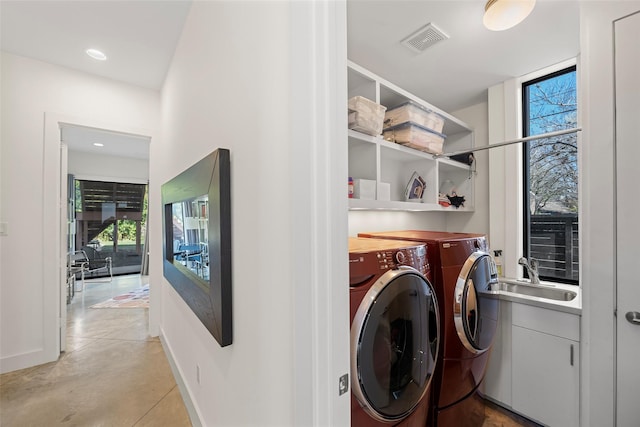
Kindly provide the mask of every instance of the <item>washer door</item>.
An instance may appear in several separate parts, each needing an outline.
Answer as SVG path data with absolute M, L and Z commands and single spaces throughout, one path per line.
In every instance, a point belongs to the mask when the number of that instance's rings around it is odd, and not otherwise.
M 467 259 L 462 268 L 456 283 L 453 312 L 455 325 L 458 336 L 466 349 L 475 354 L 483 353 L 489 349 L 494 339 L 498 318 L 498 300 L 491 287 L 497 283 L 497 272 L 495 263 L 489 254 L 477 250 Z
M 426 394 L 434 371 L 439 343 L 439 322 L 437 305 L 433 288 L 426 278 L 415 269 L 402 266 L 400 270 L 388 270 L 369 290 L 358 308 L 351 327 L 351 352 L 352 392 L 366 412 L 373 418 L 385 422 L 399 421 L 409 415 Z

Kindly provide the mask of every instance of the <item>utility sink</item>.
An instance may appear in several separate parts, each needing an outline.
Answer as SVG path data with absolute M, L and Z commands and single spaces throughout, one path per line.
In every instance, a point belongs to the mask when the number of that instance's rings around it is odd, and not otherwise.
M 551 287 L 543 284 L 538 285 L 534 285 L 527 283 L 508 281 L 510 282 L 501 281 L 492 289 L 495 291 L 500 291 L 548 299 L 559 301 L 571 301 L 576 298 L 577 293 L 573 291 Z

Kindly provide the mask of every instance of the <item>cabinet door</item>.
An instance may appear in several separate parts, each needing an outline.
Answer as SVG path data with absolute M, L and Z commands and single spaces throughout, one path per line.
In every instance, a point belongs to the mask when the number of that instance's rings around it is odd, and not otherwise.
M 512 406 L 514 410 L 537 421 L 549 426 L 567 427 L 579 425 L 579 343 L 574 341 L 516 326 L 512 326 L 513 349 L 512 358 L 513 375 Z

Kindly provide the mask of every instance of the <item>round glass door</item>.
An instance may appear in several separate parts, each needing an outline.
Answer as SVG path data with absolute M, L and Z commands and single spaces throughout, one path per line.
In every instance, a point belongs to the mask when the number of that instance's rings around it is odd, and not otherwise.
M 351 329 L 352 391 L 364 409 L 373 418 L 383 421 L 398 421 L 409 415 L 427 392 L 434 371 L 439 341 L 439 323 L 437 305 L 433 289 L 425 277 L 413 268 L 405 267 L 399 270 L 388 271 L 374 284 L 365 296 L 356 313 Z
M 489 349 L 494 339 L 498 318 L 498 299 L 492 291 L 492 285 L 497 283 L 497 273 L 494 261 L 487 253 L 477 251 L 472 254 L 463 265 L 456 284 L 454 299 L 454 321 L 457 333 L 465 348 L 475 354 L 480 354 Z

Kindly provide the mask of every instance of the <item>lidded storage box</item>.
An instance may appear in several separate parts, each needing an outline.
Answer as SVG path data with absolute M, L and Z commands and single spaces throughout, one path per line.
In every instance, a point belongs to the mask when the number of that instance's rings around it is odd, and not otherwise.
M 439 133 L 415 123 L 411 122 L 407 122 L 384 129 L 383 134 L 383 139 L 426 152 L 434 154 L 442 154 L 445 135 Z
M 381 135 L 386 107 L 381 105 L 361 96 L 356 96 L 349 99 L 348 103 L 349 115 L 349 128 L 354 130 L 374 136 Z
M 445 120 L 441 115 L 412 101 L 408 101 L 406 102 L 386 111 L 384 121 L 384 128 L 395 126 L 407 122 L 411 122 L 432 130 L 438 133 L 441 133 L 443 129 Z

